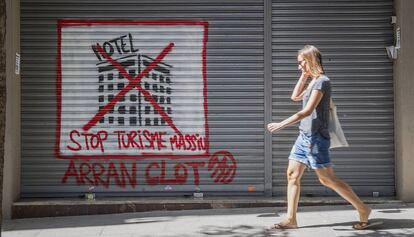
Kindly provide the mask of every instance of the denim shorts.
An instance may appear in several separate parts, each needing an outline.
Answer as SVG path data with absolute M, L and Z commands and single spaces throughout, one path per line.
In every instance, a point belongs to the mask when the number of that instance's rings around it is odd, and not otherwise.
M 330 160 L 329 150 L 330 144 L 330 139 L 325 138 L 321 134 L 317 133 L 310 135 L 305 134 L 301 131 L 293 147 L 289 156 L 289 159 L 297 161 L 304 164 L 309 167 L 313 169 L 324 168 L 329 167 L 333 165 Z

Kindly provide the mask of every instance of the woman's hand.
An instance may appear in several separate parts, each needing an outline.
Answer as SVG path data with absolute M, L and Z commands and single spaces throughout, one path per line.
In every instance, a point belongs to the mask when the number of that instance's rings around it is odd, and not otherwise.
M 294 101 L 298 101 L 302 100 L 303 96 L 305 92 L 305 86 L 307 81 L 310 77 L 310 75 L 306 72 L 303 70 L 302 69 L 302 73 L 298 80 L 292 93 L 291 98 Z
M 267 129 L 271 132 L 272 132 L 272 133 L 280 130 L 284 127 L 282 127 L 282 123 L 270 123 L 267 125 Z

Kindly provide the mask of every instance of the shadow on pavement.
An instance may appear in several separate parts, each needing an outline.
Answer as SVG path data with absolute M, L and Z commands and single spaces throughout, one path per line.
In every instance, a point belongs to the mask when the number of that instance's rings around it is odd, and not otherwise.
M 297 230 L 291 230 L 269 231 L 260 226 L 242 225 L 229 227 L 217 226 L 204 226 L 199 232 L 206 236 L 218 236 L 241 237 L 256 237 L 275 236 L 279 237 L 300 236 L 306 236 L 306 229 L 324 228 L 329 227 L 336 233 L 336 236 L 357 237 L 410 237 L 414 236 L 414 231 L 404 230 L 405 229 L 414 229 L 414 220 L 410 219 L 392 219 L 374 218 L 370 221 L 380 221 L 384 224 L 364 230 L 354 230 L 350 227 L 356 222 L 345 222 L 317 225 L 312 225 L 302 226 Z M 310 229 L 308 233 L 313 233 Z
M 377 212 L 386 213 L 401 213 L 405 211 L 406 210 L 395 209 L 392 209 L 388 210 L 380 210 Z
M 175 217 L 169 216 L 138 217 L 131 214 L 132 215 L 104 215 L 67 217 L 51 218 L 43 218 L 21 219 L 9 221 L 5 221 L 2 227 L 2 231 L 25 230 L 45 229 L 52 228 L 62 228 L 85 227 L 117 225 L 140 224 L 154 223 L 161 222 L 174 221 Z
M 414 220 L 410 219 L 391 219 L 377 218 L 373 218 L 369 220 L 372 222 L 375 222 L 380 221 L 384 223 L 382 224 L 371 228 L 369 229 L 376 230 L 386 230 L 397 229 L 410 228 L 414 228 Z M 319 225 L 313 225 L 301 226 L 301 229 L 306 228 L 328 227 L 345 226 L 352 226 L 352 225 L 357 222 L 343 222 L 339 223 L 335 223 Z M 340 229 L 336 229 L 334 230 L 338 230 Z
M 256 217 L 279 217 L 281 216 L 277 213 L 264 213 L 266 214 L 261 214 Z
M 319 225 L 310 225 L 299 227 L 302 229 L 311 228 L 332 227 L 332 229 L 338 232 L 347 232 L 345 237 L 357 237 L 361 236 L 374 237 L 383 237 L 387 236 L 404 237 L 414 236 L 414 232 L 410 230 L 410 233 L 400 233 L 402 232 L 395 233 L 393 232 L 408 229 L 414 229 L 414 219 L 391 219 L 377 218 L 373 218 L 369 220 L 372 222 L 376 222 L 378 221 L 383 222 L 381 225 L 375 226 L 365 230 L 353 230 L 351 226 L 357 222 L 347 222 L 335 223 Z M 345 227 L 347 228 L 340 228 Z
M 260 237 L 269 236 L 267 232 L 264 228 L 260 226 L 240 225 L 230 227 L 216 226 L 208 225 L 210 226 L 203 226 L 200 231 L 203 235 L 210 236 L 219 236 L 240 237 Z
M 157 211 L 151 212 L 131 213 L 104 215 L 82 216 L 43 218 L 8 220 L 3 227 L 3 231 L 14 230 L 30 230 L 54 228 L 89 227 L 98 226 L 119 225 L 155 223 L 174 222 L 178 218 L 183 217 L 190 218 L 194 216 L 214 216 L 225 215 L 229 216 L 236 215 L 254 215 L 264 221 L 267 218 L 279 217 L 279 212 L 285 214 L 285 208 L 264 207 L 266 208 L 230 209 L 192 210 L 182 211 Z M 365 231 L 352 231 L 351 226 L 354 222 L 331 223 L 331 224 L 301 226 L 301 230 L 306 230 L 307 228 L 330 227 L 338 233 L 346 233 L 348 237 L 353 237 L 366 236 L 370 237 L 379 236 L 399 236 L 403 237 L 414 236 L 414 233 L 410 234 L 405 234 L 391 235 L 388 231 L 392 231 L 396 232 L 401 229 L 414 229 L 414 220 L 410 219 L 378 219 L 373 218 L 372 221 L 383 221 L 383 224 L 375 229 L 371 230 L 372 234 Z M 239 225 L 235 224 L 232 226 L 205 226 L 198 231 L 207 236 L 216 236 L 223 235 L 235 237 L 265 236 L 269 236 L 263 226 L 247 225 Z M 352 206 L 326 206 L 324 207 L 305 207 L 301 208 L 300 212 L 314 212 L 323 213 L 329 215 L 328 211 L 347 210 L 353 209 Z M 373 206 L 374 209 L 382 209 L 377 212 L 388 213 L 390 217 L 394 214 L 405 212 L 407 211 L 398 209 L 403 205 L 395 205 L 392 207 L 385 205 L 390 209 L 384 209 L 384 205 Z M 291 231 L 283 231 L 276 234 L 277 236 L 286 237 L 291 236 Z
M 257 214 L 258 217 L 276 217 L 280 216 L 275 212 L 273 208 L 243 208 L 239 209 L 213 209 L 193 210 L 171 211 L 138 212 L 134 213 L 110 214 L 105 215 L 73 216 L 55 217 L 33 218 L 8 220 L 4 221 L 3 231 L 18 230 L 28 230 L 54 228 L 88 227 L 98 226 L 117 225 L 140 224 L 162 222 L 173 222 L 177 218 L 181 217 L 202 216 L 238 215 L 247 214 Z

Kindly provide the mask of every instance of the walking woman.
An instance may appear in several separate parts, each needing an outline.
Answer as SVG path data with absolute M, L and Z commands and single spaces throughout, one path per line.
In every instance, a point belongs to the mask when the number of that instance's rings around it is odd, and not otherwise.
M 298 228 L 296 216 L 300 194 L 300 186 L 301 178 L 307 166 L 312 168 L 316 173 L 320 181 L 323 185 L 332 189 L 354 206 L 358 212 L 360 221 L 353 225 L 353 229 L 365 229 L 377 223 L 369 223 L 368 219 L 371 212 L 371 208 L 364 204 L 358 196 L 353 191 L 349 185 L 335 175 L 329 155 L 330 139 L 328 129 L 329 111 L 331 95 L 331 85 L 330 80 L 325 74 L 322 64 L 321 52 L 315 47 L 311 45 L 307 45 L 299 51 L 297 56 L 298 68 L 302 73 L 293 91 L 291 98 L 294 101 L 302 101 L 303 106 L 301 110 L 290 117 L 278 123 L 274 122 L 267 125 L 267 129 L 273 133 L 278 131 L 288 126 L 300 121 L 300 133 L 290 153 L 287 171 L 287 179 L 288 183 L 287 192 L 287 197 L 288 205 L 286 218 L 278 224 L 274 224 L 270 229 L 289 229 Z M 307 87 L 306 85 L 309 78 L 310 81 Z

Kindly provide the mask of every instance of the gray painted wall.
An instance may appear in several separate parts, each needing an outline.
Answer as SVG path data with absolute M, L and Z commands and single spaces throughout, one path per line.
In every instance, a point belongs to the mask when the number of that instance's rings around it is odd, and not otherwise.
M 414 164 L 413 160 L 414 146 L 414 92 L 413 64 L 414 52 L 414 13 L 414 1 L 410 0 L 395 0 L 395 9 L 397 17 L 397 26 L 401 28 L 401 48 L 397 59 L 394 63 L 395 102 L 395 131 L 396 153 L 396 180 L 397 198 L 407 202 L 414 202 L 414 187 L 413 183 L 414 177 Z
M 19 0 L 6 0 L 7 23 L 6 24 L 6 63 L 7 90 L 6 119 L 5 142 L 5 147 L 3 187 L 3 214 L 5 219 L 9 219 L 11 216 L 11 207 L 14 201 L 19 198 L 20 192 L 20 76 L 15 74 L 15 55 L 20 49 L 20 27 Z

